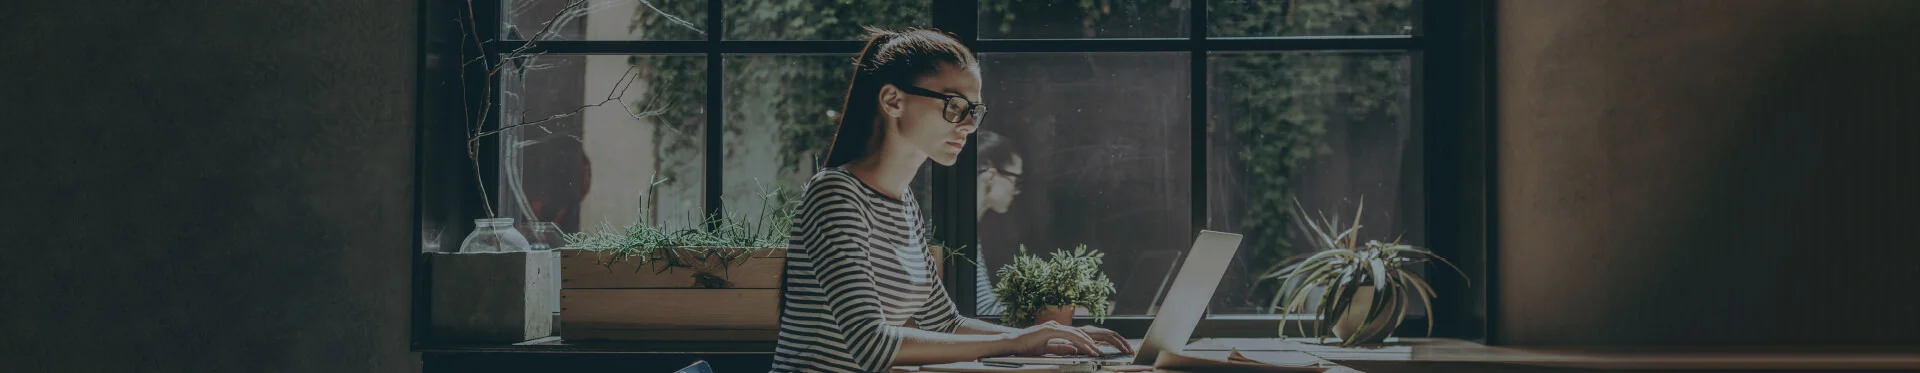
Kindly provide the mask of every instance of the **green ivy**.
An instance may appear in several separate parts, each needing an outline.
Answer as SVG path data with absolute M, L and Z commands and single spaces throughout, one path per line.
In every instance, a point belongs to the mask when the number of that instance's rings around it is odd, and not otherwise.
M 852 54 L 838 58 L 729 58 L 725 63 L 728 102 L 741 102 L 744 97 L 779 97 L 773 104 L 774 120 L 780 125 L 783 171 L 808 173 L 830 143 L 835 124 L 827 112 L 840 109 L 854 62 Z M 887 20 L 875 26 L 896 28 L 929 25 L 930 1 L 852 1 L 747 0 L 727 2 L 723 19 L 727 19 L 729 39 L 797 40 L 855 40 L 865 38 L 863 27 L 873 20 Z M 705 98 L 705 61 L 701 58 L 634 58 L 653 83 L 652 95 L 662 102 L 675 103 L 683 108 L 668 115 L 689 120 L 668 120 L 668 125 L 656 129 L 656 138 L 662 140 L 660 160 L 699 160 L 702 130 Z M 670 21 L 662 12 L 684 19 L 704 19 L 706 3 L 699 1 L 659 2 L 660 12 L 641 6 L 635 12 L 635 24 L 643 34 L 675 38 L 686 32 L 685 26 Z M 740 110 L 729 110 L 725 113 L 723 134 L 739 134 L 741 123 L 762 118 L 743 118 Z
M 1410 83 L 1404 53 L 1263 53 L 1213 56 L 1214 84 L 1231 84 L 1231 89 L 1223 89 L 1231 122 L 1226 127 L 1241 146 L 1229 166 L 1241 170 L 1247 196 L 1237 204 L 1247 207 L 1238 227 L 1247 237 L 1244 247 L 1253 249 L 1243 257 L 1251 269 L 1269 269 L 1281 266 L 1288 257 L 1304 250 L 1291 247 L 1295 231 L 1287 208 L 1295 196 L 1293 180 L 1314 158 L 1331 154 L 1334 149 L 1321 139 L 1331 124 L 1343 122 L 1373 122 L 1396 123 L 1405 119 L 1406 101 L 1400 95 Z M 1414 15 L 1408 0 L 1290 1 L 1268 6 L 1228 4 L 1232 9 L 1248 12 L 1214 13 L 1212 33 L 1238 36 L 1399 34 Z M 1252 291 L 1246 305 L 1266 306 L 1273 292 Z

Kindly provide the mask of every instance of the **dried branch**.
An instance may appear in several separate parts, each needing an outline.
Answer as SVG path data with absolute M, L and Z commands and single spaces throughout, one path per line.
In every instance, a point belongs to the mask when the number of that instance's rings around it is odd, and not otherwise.
M 560 9 L 523 43 L 496 57 L 487 50 L 487 43 L 494 40 L 492 36 L 484 37 L 479 33 L 472 0 L 466 0 L 467 13 L 464 20 L 455 19 L 471 38 L 478 55 L 461 62 L 462 72 L 475 63 L 488 64 L 483 81 L 492 83 L 509 65 L 518 65 L 520 79 L 525 80 L 525 71 L 545 69 L 552 65 L 533 63 L 545 52 L 534 52 L 540 43 L 558 36 L 557 28 L 590 13 L 593 9 L 585 7 L 587 0 L 573 0 Z M 474 171 L 475 181 L 488 218 L 496 217 L 484 180 L 480 176 L 480 139 L 518 128 L 577 116 L 588 109 L 616 102 L 623 102 L 625 93 L 639 78 L 638 64 L 630 64 L 603 101 L 597 103 L 582 105 L 569 111 L 529 121 L 524 112 L 519 113 L 517 121 L 492 130 L 485 129 L 494 107 L 494 84 L 488 83 L 482 87 L 480 102 L 477 108 L 470 104 L 470 100 L 462 100 L 464 118 L 467 122 L 467 153 Z M 664 114 L 668 108 L 654 105 L 659 97 L 650 97 L 646 107 L 637 112 L 630 105 L 622 104 L 622 108 L 632 119 L 643 119 Z M 636 0 L 676 23 L 700 33 L 705 33 L 686 20 L 660 10 L 648 1 Z M 468 79 L 461 79 L 462 91 L 467 91 Z
M 623 100 L 625 93 L 632 84 L 638 80 L 638 75 L 635 71 L 638 66 L 631 63 L 604 100 L 598 103 L 582 105 L 572 110 L 558 114 L 551 115 L 545 118 L 529 122 L 523 114 L 516 124 L 504 126 L 494 130 L 480 132 L 470 138 L 469 141 L 477 141 L 481 138 L 526 126 L 542 124 L 551 121 L 572 117 L 580 114 L 586 109 L 596 107 Z M 629 106 L 621 105 L 632 119 L 642 119 L 665 112 L 663 108 L 636 113 Z
M 666 12 L 661 10 L 650 2 L 645 0 L 636 0 L 641 4 L 662 15 L 671 22 L 681 26 L 701 35 L 705 35 L 705 31 L 699 28 L 692 23 Z

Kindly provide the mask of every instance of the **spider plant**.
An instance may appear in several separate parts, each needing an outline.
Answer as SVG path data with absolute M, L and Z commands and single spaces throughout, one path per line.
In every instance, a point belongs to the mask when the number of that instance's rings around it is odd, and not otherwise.
M 1431 252 L 1401 243 L 1399 237 L 1390 242 L 1374 240 L 1360 241 L 1359 234 L 1361 213 L 1365 210 L 1363 196 L 1350 226 L 1341 227 L 1337 213 L 1333 219 L 1319 213 L 1318 222 L 1308 216 L 1296 198 L 1293 222 L 1310 236 L 1317 250 L 1264 275 L 1262 279 L 1277 280 L 1283 282 L 1268 309 L 1289 314 L 1302 313 L 1314 290 L 1323 290 L 1313 311 L 1317 318 L 1313 335 L 1325 342 L 1325 336 L 1343 316 L 1347 315 L 1362 287 L 1372 286 L 1372 295 L 1366 311 L 1353 335 L 1343 336 L 1340 345 L 1351 346 L 1384 339 L 1404 317 L 1406 301 L 1419 300 L 1428 315 L 1433 315 L 1430 299 L 1437 296 L 1431 286 L 1410 268 L 1436 259 L 1466 278 L 1464 272 L 1445 259 Z M 1388 313 L 1387 326 L 1373 325 L 1382 313 Z M 1428 316 L 1428 336 L 1432 332 L 1433 318 Z M 1295 323 L 1297 330 L 1305 334 L 1300 323 Z M 1284 322 L 1279 333 L 1285 334 Z

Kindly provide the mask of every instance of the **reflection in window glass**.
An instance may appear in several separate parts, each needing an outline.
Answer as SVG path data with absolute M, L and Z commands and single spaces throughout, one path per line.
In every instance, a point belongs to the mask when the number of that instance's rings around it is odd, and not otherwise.
M 1210 57 L 1209 120 L 1215 127 L 1210 134 L 1208 192 L 1211 228 L 1245 235 L 1239 254 L 1214 298 L 1212 314 L 1264 314 L 1279 285 L 1270 280 L 1261 283 L 1255 279 L 1291 257 L 1314 250 L 1304 233 L 1297 229 L 1289 212 L 1296 198 L 1308 212 L 1351 219 L 1364 196 L 1365 211 L 1360 222 L 1362 242 L 1371 238 L 1389 242 L 1399 236 L 1409 245 L 1424 246 L 1423 167 L 1419 137 L 1410 115 L 1410 59 L 1404 53 L 1274 53 L 1266 54 L 1220 54 Z
M 1103 269 L 1116 285 L 1114 315 L 1145 315 L 1161 293 L 1160 284 L 1168 272 L 1162 258 L 1183 253 L 1191 246 L 1190 106 L 1187 55 L 1183 53 L 1051 53 L 1043 54 L 982 54 L 983 96 L 993 109 L 992 119 L 981 129 L 978 146 L 981 175 L 978 239 L 983 268 L 991 272 L 1008 263 L 1023 244 L 1034 255 L 1047 255 L 1056 249 L 1070 250 L 1082 244 L 1107 254 Z M 981 314 L 998 314 L 989 289 L 980 289 Z
M 501 37 L 507 40 L 705 40 L 707 5 L 706 0 L 504 0 L 502 4 Z
M 930 14 L 931 0 L 852 0 L 830 1 L 742 0 L 722 0 L 725 4 L 726 39 L 735 40 L 864 40 L 866 35 L 863 25 L 894 29 L 909 27 L 926 27 L 931 24 Z
M 724 59 L 723 91 L 725 95 L 722 176 L 723 181 L 722 200 L 729 213 L 752 217 L 764 212 L 762 194 L 776 193 L 791 196 L 800 194 L 824 157 L 835 130 L 834 114 L 841 109 L 852 69 L 852 55 L 818 55 L 792 56 L 736 55 Z M 930 166 L 925 166 L 912 186 L 924 212 L 931 214 Z
M 1057 1 L 1051 0 L 985 0 L 979 2 L 978 31 L 982 39 L 1062 39 L 1085 38 L 1182 38 L 1188 36 L 1187 1 L 1144 0 Z
M 1285 1 L 1263 0 L 1208 0 L 1209 37 L 1332 36 L 1385 35 L 1410 35 L 1414 30 L 1415 11 L 1411 0 L 1297 0 Z

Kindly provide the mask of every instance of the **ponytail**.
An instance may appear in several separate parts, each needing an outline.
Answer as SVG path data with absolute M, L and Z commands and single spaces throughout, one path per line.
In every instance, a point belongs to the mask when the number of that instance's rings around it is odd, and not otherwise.
M 867 26 L 869 37 L 859 56 L 854 61 L 854 71 L 840 111 L 836 119 L 836 128 L 825 159 L 821 167 L 841 166 L 866 156 L 877 149 L 884 135 L 876 120 L 879 113 L 877 97 L 881 88 L 888 84 L 906 84 L 916 78 L 936 74 L 941 66 L 972 66 L 978 63 L 971 51 L 950 35 L 933 30 L 911 29 L 896 32 Z

